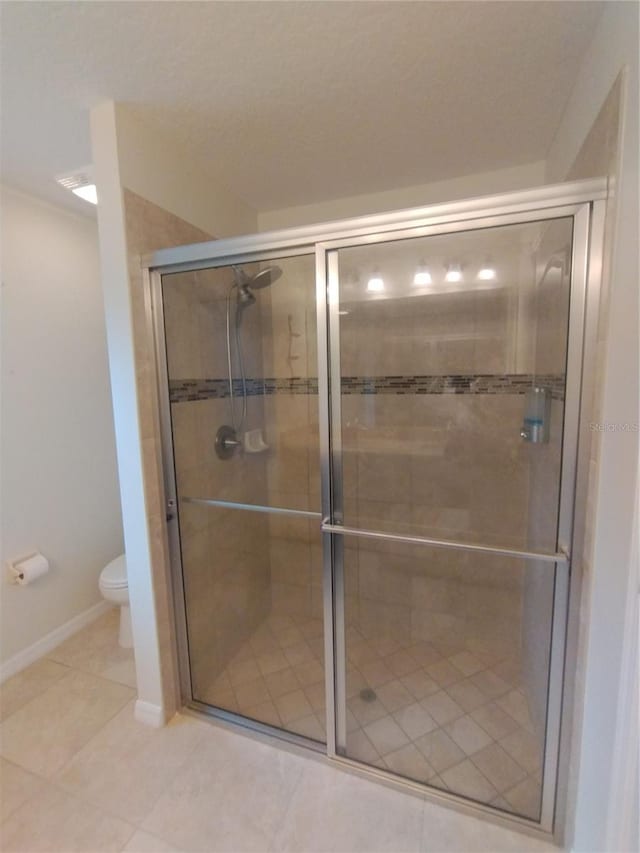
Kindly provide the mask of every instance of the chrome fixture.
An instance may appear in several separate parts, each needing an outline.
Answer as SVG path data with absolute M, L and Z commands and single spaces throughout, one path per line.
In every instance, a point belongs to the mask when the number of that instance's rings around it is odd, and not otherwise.
M 241 442 L 238 438 L 236 430 L 232 427 L 228 425 L 223 425 L 217 430 L 215 441 L 215 448 L 217 456 L 221 459 L 228 459 L 232 457 L 236 448 L 240 446 Z
M 569 554 L 568 549 L 561 549 L 557 552 L 549 553 L 541 551 L 530 551 L 486 545 L 469 542 L 460 542 L 414 535 L 390 533 L 350 527 L 339 524 L 333 524 L 326 517 L 321 524 L 321 531 L 342 536 L 355 537 L 390 542 L 439 548 L 447 550 L 494 555 L 504 557 L 516 557 L 526 559 L 531 559 L 556 564 L 565 564 L 569 562 Z
M 227 294 L 226 303 L 226 342 L 231 425 L 222 425 L 216 434 L 215 447 L 216 453 L 220 459 L 229 459 L 243 442 L 241 436 L 245 425 L 247 412 L 247 397 L 246 380 L 242 350 L 241 325 L 243 310 L 256 302 L 254 291 L 268 287 L 282 275 L 282 269 L 275 265 L 266 268 L 251 276 L 240 266 L 232 265 L 234 280 Z M 241 379 L 242 397 L 242 409 L 240 419 L 236 418 L 233 382 L 231 343 L 231 304 L 235 293 L 234 331 L 237 359 Z
M 256 300 L 253 291 L 265 288 L 269 286 L 282 275 L 282 270 L 276 266 L 266 268 L 260 271 L 253 277 L 249 276 L 243 268 L 233 264 L 234 282 L 231 289 L 238 288 L 238 302 L 243 305 L 253 304 Z

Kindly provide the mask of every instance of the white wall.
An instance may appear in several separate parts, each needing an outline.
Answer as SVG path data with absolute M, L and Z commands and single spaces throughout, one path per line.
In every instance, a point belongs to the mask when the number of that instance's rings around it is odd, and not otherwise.
M 620 823 L 616 815 L 620 800 L 610 796 L 618 787 L 612 775 L 616 754 L 617 702 L 624 681 L 637 678 L 637 672 L 621 670 L 625 635 L 633 630 L 626 604 L 630 588 L 637 590 L 637 556 L 633 552 L 634 500 L 637 486 L 638 434 L 633 432 L 604 432 L 601 439 L 597 469 L 596 516 L 595 530 L 588 531 L 593 543 L 584 581 L 587 607 L 581 618 L 584 628 L 581 644 L 585 660 L 584 697 L 576 758 L 579 762 L 575 800 L 575 823 L 573 839 L 568 838 L 576 851 L 624 850 L 622 839 L 607 836 L 607 828 Z M 616 184 L 617 204 L 604 364 L 604 389 L 600 419 L 609 424 L 638 423 L 638 101 L 638 5 L 634 3 L 607 2 L 592 43 L 586 55 L 548 157 L 547 179 L 558 180 L 569 169 L 619 72 L 626 66 L 619 172 Z
M 258 214 L 258 227 L 261 232 L 299 225 L 303 225 L 438 203 L 535 187 L 544 183 L 545 162 L 540 161 L 519 166 L 488 172 L 468 175 L 457 178 L 399 189 L 340 198 L 320 203 L 263 212 Z
M 100 568 L 122 551 L 122 532 L 97 239 L 96 220 L 72 214 L 3 187 L 1 191 L 3 304 L 2 319 L 2 499 L 1 556 L 3 563 L 39 549 L 51 560 L 51 574 L 26 587 L 7 584 L 4 564 L 0 583 L 1 657 L 3 664 L 53 630 L 101 600 L 97 585 Z

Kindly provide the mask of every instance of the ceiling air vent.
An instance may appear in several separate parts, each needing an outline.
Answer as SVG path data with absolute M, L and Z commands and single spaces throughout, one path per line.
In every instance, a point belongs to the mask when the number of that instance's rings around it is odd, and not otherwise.
M 85 168 L 78 170 L 56 177 L 56 182 L 66 189 L 70 190 L 76 195 L 84 200 L 93 204 L 97 204 L 97 193 L 95 184 L 92 175 L 92 170 L 90 166 Z

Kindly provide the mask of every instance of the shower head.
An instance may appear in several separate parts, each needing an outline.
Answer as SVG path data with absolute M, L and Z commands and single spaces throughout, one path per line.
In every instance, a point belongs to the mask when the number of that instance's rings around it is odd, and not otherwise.
M 280 267 L 276 266 L 271 266 L 260 271 L 248 282 L 250 289 L 261 289 L 269 286 L 282 275 L 282 271 Z
M 237 290 L 237 299 L 239 308 L 244 308 L 256 302 L 256 297 L 252 291 L 258 290 L 269 286 L 282 275 L 282 271 L 280 267 L 276 266 L 269 267 L 261 270 L 251 278 L 242 267 L 233 264 L 234 282 L 234 286 Z
M 234 274 L 235 284 L 239 292 L 239 299 L 245 303 L 256 301 L 251 291 L 261 289 L 269 286 L 282 275 L 282 271 L 280 267 L 276 266 L 269 267 L 259 271 L 253 277 L 249 276 L 243 268 L 234 264 L 232 268 Z

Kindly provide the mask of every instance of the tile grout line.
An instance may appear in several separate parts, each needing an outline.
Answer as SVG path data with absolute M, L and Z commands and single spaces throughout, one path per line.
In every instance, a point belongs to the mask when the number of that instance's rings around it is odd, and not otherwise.
M 135 698 L 133 697 L 126 701 L 120 708 L 107 719 L 104 722 L 96 732 L 92 734 L 88 740 L 77 749 L 75 753 L 66 760 L 56 771 L 53 777 L 50 778 L 50 782 L 54 780 L 60 775 L 82 750 L 86 748 L 93 739 L 111 722 L 131 703 L 135 703 Z M 75 670 L 84 674 L 86 674 L 81 670 Z
M 140 821 L 133 821 L 99 805 L 93 800 L 82 796 L 82 790 L 71 790 L 65 787 L 58 778 L 68 766 L 85 749 L 90 746 L 92 741 L 99 736 L 108 725 L 121 713 L 125 710 L 129 701 L 121 709 L 104 723 L 101 727 L 68 761 L 63 764 L 52 778 L 40 777 L 65 794 L 79 801 L 90 805 L 108 816 L 128 824 L 134 827 L 134 834 L 136 830 L 146 831 L 143 826 L 144 822 L 147 818 L 164 792 L 160 791 L 153 801 L 148 811 Z M 193 754 L 199 749 L 200 743 L 196 741 L 175 770 L 176 775 L 183 769 L 192 758 Z M 143 726 L 148 730 L 151 738 L 160 733 L 161 729 L 154 729 L 136 721 L 137 725 Z M 207 736 L 203 731 L 201 740 Z
M 15 762 L 14 760 L 6 758 L 2 755 L 2 761 L 6 762 L 22 772 L 28 773 L 36 778 L 41 783 L 46 784 L 49 780 L 39 774 L 25 768 Z M 2 825 L 19 810 L 22 806 L 30 803 L 33 799 L 39 795 L 39 791 L 30 794 L 26 800 L 13 808 L 0 822 L 0 826 Z
M 280 831 L 284 829 L 288 817 L 291 811 L 295 795 L 297 791 L 297 787 L 292 784 L 291 791 L 287 804 L 283 810 L 282 815 L 277 825 L 274 829 L 269 846 L 269 853 L 274 853 L 278 849 L 275 845 Z M 307 759 L 303 758 L 296 780 L 298 786 L 307 768 L 304 762 Z
M 110 683 L 119 685 L 133 690 L 137 692 L 137 686 L 133 686 L 125 682 L 110 678 L 102 674 L 84 667 L 66 664 L 58 660 L 51 658 L 45 658 L 48 660 L 59 665 L 65 666 L 74 671 L 81 672 L 84 674 L 94 676 Z

